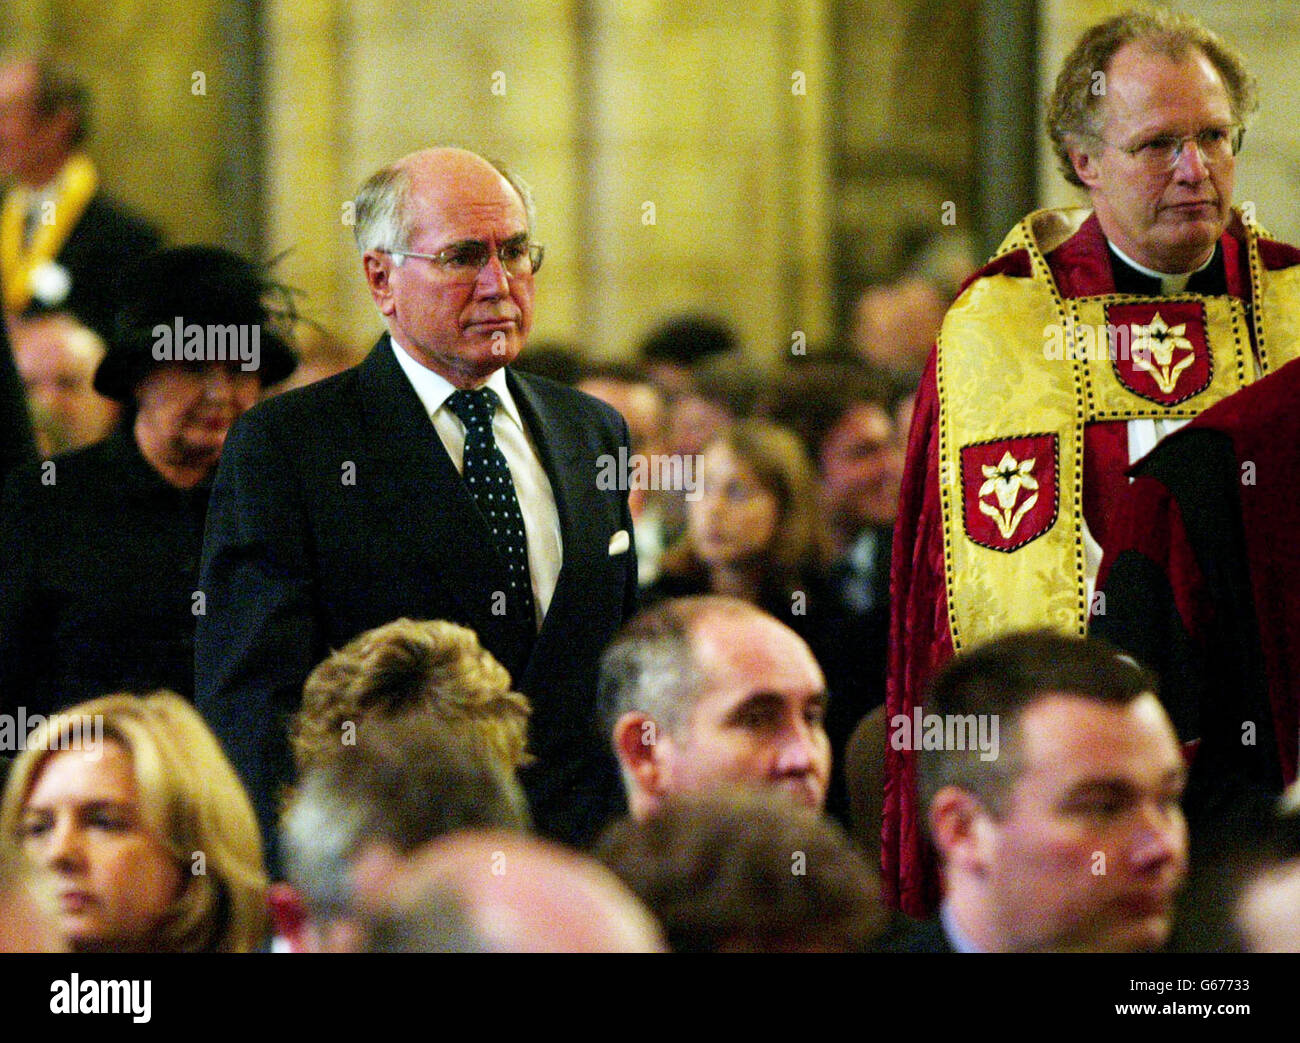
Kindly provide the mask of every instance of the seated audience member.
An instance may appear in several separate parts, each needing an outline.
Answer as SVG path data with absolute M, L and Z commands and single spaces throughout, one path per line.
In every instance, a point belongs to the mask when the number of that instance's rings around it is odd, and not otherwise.
M 93 378 L 105 352 L 104 344 L 97 335 L 64 313 L 49 313 L 28 319 L 15 319 L 12 325 L 12 337 L 15 360 L 24 385 L 41 456 L 46 458 L 95 443 L 105 437 L 117 422 L 120 410 L 119 404 L 93 390 Z
M 36 726 L 13 766 L 0 801 L 0 832 L 53 878 L 60 935 L 73 951 L 246 952 L 259 947 L 265 938 L 267 889 L 257 825 L 250 803 L 233 769 L 196 711 L 177 694 L 161 691 L 142 697 L 119 693 L 83 703 Z
M 271 904 L 277 932 L 294 951 L 353 951 L 363 943 L 356 889 L 357 873 L 395 864 L 435 837 L 458 830 L 494 828 L 524 832 L 530 828 L 527 801 L 519 784 L 505 764 L 482 743 L 469 741 L 439 718 L 417 712 L 358 720 L 354 744 L 343 744 L 335 753 L 313 762 L 294 790 L 282 819 L 282 851 L 288 885 L 275 885 Z
M 641 612 L 621 630 L 602 658 L 597 698 L 622 772 L 632 816 L 639 820 L 651 814 L 667 796 L 725 783 L 776 788 L 798 802 L 820 810 L 824 803 L 830 770 L 830 746 L 822 724 L 827 697 L 823 675 L 807 644 L 790 628 L 751 605 L 733 598 L 713 596 L 669 600 Z
M 1187 867 L 1187 830 L 1180 803 L 1187 774 L 1173 728 L 1155 693 L 1154 678 L 1102 642 L 1033 631 L 1008 634 L 955 657 L 933 681 L 923 712 L 889 721 L 889 742 L 919 750 L 919 797 L 943 867 L 946 890 L 938 917 L 909 932 L 891 947 L 904 951 L 1123 951 L 1159 949 L 1169 937 L 1175 898 Z
M 914 274 L 904 276 L 894 282 L 872 286 L 863 291 L 855 306 L 851 336 L 853 348 L 863 360 L 916 386 L 951 300 L 936 284 L 926 277 Z
M 603 401 L 618 411 L 629 425 L 629 460 L 646 460 L 647 484 L 655 485 L 649 477 L 659 474 L 657 463 L 666 452 L 667 402 L 661 389 L 647 376 L 635 367 L 610 363 L 588 367 L 576 385 L 577 389 Z M 659 576 L 659 562 L 665 546 L 665 522 L 667 514 L 674 509 L 665 502 L 681 491 L 643 486 L 629 478 L 629 509 L 633 518 L 640 584 L 645 587 Z
M 452 735 L 469 737 L 480 743 L 509 772 L 532 761 L 526 750 L 526 730 L 530 708 L 526 697 L 511 690 L 511 678 L 503 666 L 482 646 L 471 629 L 442 620 L 418 622 L 403 618 L 362 633 L 317 666 L 305 681 L 301 707 L 291 725 L 291 741 L 299 775 L 335 756 L 367 721 L 427 713 Z
M 0 953 L 64 952 L 64 947 L 57 928 L 54 896 L 38 875 L 38 871 L 16 846 L 0 835 Z
M 812 810 L 756 791 L 723 790 L 671 797 L 644 821 L 623 820 L 607 830 L 595 853 L 649 908 L 662 924 L 671 950 L 677 952 L 866 951 L 884 931 L 889 917 L 878 901 L 879 883 L 837 826 Z
M 769 422 L 740 421 L 728 427 L 705 447 L 695 472 L 696 490 L 688 495 L 686 532 L 663 556 L 661 579 L 641 593 L 643 604 L 671 597 L 710 593 L 733 596 L 752 603 L 778 617 L 806 637 L 817 634 L 817 612 L 825 601 L 815 582 L 825 558 L 826 545 L 811 468 L 796 435 Z
M 638 352 L 638 363 L 662 387 L 675 397 L 690 391 L 693 386 L 692 372 L 702 363 L 736 358 L 739 347 L 735 333 L 723 320 L 708 315 L 690 314 L 668 319 L 655 328 L 642 343 Z
M 0 500 L 0 560 L 5 561 L 5 582 L 0 585 L 0 708 L 21 695 L 29 711 L 47 713 L 108 691 L 165 688 L 193 696 L 195 623 L 209 608 L 197 581 L 210 483 L 231 424 L 258 399 L 261 385 L 281 379 L 295 366 L 291 349 L 279 336 L 263 301 L 268 285 L 257 267 L 222 249 L 196 246 L 160 251 L 133 267 L 120 298 L 115 335 L 95 374 L 94 389 L 127 406 L 127 419 L 111 436 L 94 445 L 11 474 Z M 185 355 L 224 356 L 228 361 L 198 361 Z M 225 335 L 231 323 L 238 328 L 238 347 Z M 158 331 L 183 330 L 164 343 Z
M 367 897 L 371 912 L 367 920 L 368 951 L 651 953 L 664 951 L 662 935 L 651 914 L 611 872 L 590 858 L 550 842 L 518 834 L 484 831 L 462 832 L 437 839 L 404 863 L 367 873 L 360 886 Z

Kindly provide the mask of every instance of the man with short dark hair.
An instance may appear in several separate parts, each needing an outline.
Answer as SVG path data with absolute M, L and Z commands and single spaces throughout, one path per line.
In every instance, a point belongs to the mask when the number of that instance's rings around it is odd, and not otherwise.
M 638 820 L 652 814 L 667 796 L 729 785 L 772 787 L 819 811 L 825 802 L 831 763 L 830 743 L 823 726 L 827 697 L 823 674 L 806 642 L 777 619 L 738 598 L 703 596 L 668 600 L 642 612 L 620 632 L 601 660 L 598 700 L 622 771 L 631 813 Z
M 49 58 L 11 57 L 0 65 L 0 178 L 14 181 L 0 205 L 0 283 L 3 287 L 3 312 L 9 316 L 56 309 L 68 311 L 106 340 L 111 340 L 115 281 L 128 262 L 154 251 L 162 244 L 158 231 L 100 191 L 97 168 L 82 149 L 89 132 L 89 92 L 81 81 Z
M 1040 632 L 1011 633 L 955 658 L 935 680 L 923 712 L 890 720 L 889 744 L 919 750 L 921 803 L 943 866 L 946 891 L 939 917 L 907 935 L 894 947 L 912 951 L 1127 951 L 1159 948 L 1169 936 L 1175 895 L 1187 868 L 1187 830 L 1179 802 L 1187 775 L 1173 729 L 1156 696 L 1153 677 L 1101 642 Z
M 272 839 L 277 789 L 293 775 L 285 722 L 300 705 L 303 681 L 314 665 L 359 634 L 401 617 L 447 620 L 471 628 L 531 703 L 529 745 L 537 760 L 521 774 L 540 832 L 580 845 L 622 808 L 616 766 L 596 731 L 594 697 L 598 655 L 636 604 L 637 570 L 625 481 L 603 488 L 597 475 L 628 446 L 627 424 L 604 403 L 553 382 L 509 369 L 531 331 L 541 245 L 534 241 L 531 196 L 521 182 L 469 151 L 437 147 L 408 155 L 369 177 L 357 195 L 355 236 L 370 293 L 387 329 L 367 358 L 352 370 L 257 405 L 231 432 L 212 491 L 200 584 L 207 601 L 196 636 L 197 702 L 228 750 Z
M 1236 159 L 1255 100 L 1254 81 L 1233 49 L 1190 17 L 1152 8 L 1124 13 L 1087 29 L 1065 61 L 1048 108 L 1048 128 L 1066 179 L 1087 191 L 1092 210 L 1037 211 L 1021 222 L 948 311 L 918 395 L 894 538 L 888 713 L 910 714 L 928 678 L 955 652 L 1014 629 L 1047 626 L 1076 636 L 1085 633 L 1101 558 L 1130 467 L 1168 433 L 1300 352 L 1300 251 L 1267 237 L 1249 208 L 1232 208 Z M 932 909 L 937 885 L 914 800 L 914 765 L 910 752 L 890 750 L 882 866 L 887 897 L 915 916 Z

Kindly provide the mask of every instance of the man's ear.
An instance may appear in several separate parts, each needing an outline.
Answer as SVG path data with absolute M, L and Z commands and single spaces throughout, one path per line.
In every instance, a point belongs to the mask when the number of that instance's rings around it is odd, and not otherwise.
M 365 252 L 362 258 L 365 277 L 373 300 L 381 313 L 386 316 L 391 315 L 395 309 L 391 284 L 391 274 L 395 263 L 392 255 L 373 249 Z
M 1075 173 L 1087 188 L 1092 189 L 1099 179 L 1098 158 L 1101 141 L 1086 142 L 1082 139 L 1072 138 L 1067 143 L 1067 153 Z
M 932 838 L 945 863 L 951 866 L 960 866 L 971 872 L 981 869 L 988 857 L 989 815 L 980 799 L 968 791 L 955 786 L 946 786 L 937 793 L 930 804 L 929 817 Z
M 614 726 L 612 738 L 614 748 L 623 772 L 633 783 L 636 790 L 653 799 L 662 793 L 666 778 L 660 744 L 668 738 L 655 721 L 645 713 L 633 711 L 621 715 Z

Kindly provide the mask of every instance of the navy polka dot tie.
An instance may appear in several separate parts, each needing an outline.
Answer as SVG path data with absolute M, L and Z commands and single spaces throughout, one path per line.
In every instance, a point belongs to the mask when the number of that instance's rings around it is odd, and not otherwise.
M 511 618 L 526 620 L 530 626 L 534 625 L 534 610 L 524 522 L 507 462 L 496 442 L 492 425 L 498 399 L 491 389 L 455 390 L 446 401 L 465 426 L 463 477 L 492 533 L 507 568 L 510 588 L 505 592 L 507 612 Z

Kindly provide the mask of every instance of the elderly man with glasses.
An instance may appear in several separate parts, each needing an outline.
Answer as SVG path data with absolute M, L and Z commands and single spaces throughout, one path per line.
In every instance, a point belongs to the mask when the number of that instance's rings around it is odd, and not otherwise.
M 286 722 L 300 702 L 303 680 L 318 661 L 362 632 L 401 617 L 449 620 L 472 628 L 533 704 L 528 744 L 537 761 L 522 773 L 538 829 L 566 842 L 584 842 L 622 805 L 616 766 L 595 725 L 594 698 L 598 655 L 635 606 L 637 571 L 626 492 L 597 481 L 602 466 L 628 445 L 627 426 L 615 411 L 589 396 L 511 369 L 533 326 L 535 278 L 544 251 L 533 239 L 531 195 L 520 180 L 469 151 L 431 148 L 408 156 L 370 176 L 357 193 L 355 234 L 368 287 L 388 331 L 358 368 L 264 403 L 233 431 L 214 487 L 200 585 L 207 600 L 197 639 L 197 699 L 255 798 L 264 829 L 273 828 L 280 789 L 291 777 Z
M 1128 468 L 1165 436 L 1216 402 L 1296 356 L 1300 311 L 1300 251 L 1269 238 L 1249 210 L 1232 207 L 1235 165 L 1245 122 L 1256 106 L 1254 81 L 1231 46 L 1188 17 L 1156 10 L 1122 14 L 1086 30 L 1066 60 L 1049 103 L 1048 128 L 1066 180 L 1088 192 L 1091 210 L 1036 211 L 1013 229 L 991 262 L 970 280 L 945 319 L 918 396 L 893 550 L 893 609 L 887 706 L 890 721 L 911 718 L 928 677 L 957 651 L 1014 629 L 1043 626 L 1079 636 L 1105 604 L 1093 590 Z M 937 884 L 916 801 L 914 752 L 903 741 L 886 743 L 885 835 L 882 856 L 887 896 L 906 912 L 922 916 L 934 908 Z

